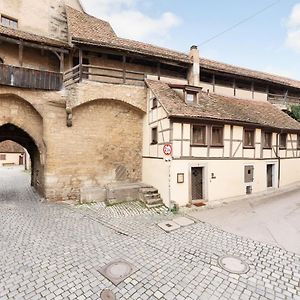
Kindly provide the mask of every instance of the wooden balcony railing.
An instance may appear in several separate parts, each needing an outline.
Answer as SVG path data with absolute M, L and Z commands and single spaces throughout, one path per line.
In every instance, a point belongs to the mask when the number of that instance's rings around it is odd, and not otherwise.
M 58 72 L 44 71 L 27 68 L 8 65 L 0 64 L 0 85 L 3 85 L 17 87 L 33 89 L 48 90 L 59 90 L 62 88 L 63 78 L 63 74 Z
M 273 104 L 278 105 L 284 106 L 286 107 L 294 105 L 300 105 L 300 98 L 289 96 L 274 94 L 268 94 L 268 101 Z
M 145 74 L 141 72 L 114 68 L 97 66 L 93 65 L 89 65 L 81 64 L 83 65 L 78 65 L 67 71 L 64 74 L 63 81 L 66 88 L 72 85 L 85 79 L 87 80 L 105 83 L 122 84 L 136 85 L 140 85 L 140 86 L 144 85 Z

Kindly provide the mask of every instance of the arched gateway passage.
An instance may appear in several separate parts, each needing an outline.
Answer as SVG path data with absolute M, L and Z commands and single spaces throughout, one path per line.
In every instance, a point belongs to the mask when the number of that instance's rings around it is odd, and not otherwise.
M 32 137 L 26 132 L 22 129 L 15 125 L 10 123 L 6 123 L 0 127 L 0 142 L 4 141 L 9 140 L 13 141 L 19 144 L 26 149 L 30 156 L 31 162 L 31 185 L 35 187 L 37 191 L 41 194 L 43 194 L 43 166 L 41 160 L 40 152 L 36 143 Z

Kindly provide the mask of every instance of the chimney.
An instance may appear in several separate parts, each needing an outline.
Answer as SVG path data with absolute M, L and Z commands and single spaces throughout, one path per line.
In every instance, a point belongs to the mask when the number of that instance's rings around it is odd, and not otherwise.
M 190 53 L 189 55 L 193 63 L 188 72 L 188 84 L 192 86 L 200 86 L 200 57 L 199 53 L 198 48 L 196 45 L 192 45 L 190 49 Z

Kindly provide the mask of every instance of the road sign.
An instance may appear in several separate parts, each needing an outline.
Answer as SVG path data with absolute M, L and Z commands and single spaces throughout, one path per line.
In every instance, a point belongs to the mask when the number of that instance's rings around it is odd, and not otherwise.
M 166 156 L 170 156 L 172 153 L 172 149 L 173 151 L 172 146 L 171 144 L 165 144 L 163 148 L 163 151 Z

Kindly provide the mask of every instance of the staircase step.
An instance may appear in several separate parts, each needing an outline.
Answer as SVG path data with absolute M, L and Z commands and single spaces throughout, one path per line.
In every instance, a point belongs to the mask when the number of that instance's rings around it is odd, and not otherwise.
M 161 203 L 156 204 L 152 204 L 148 205 L 150 204 L 146 204 L 144 205 L 148 208 L 157 208 L 163 206 L 163 205 L 162 201 Z
M 150 199 L 156 198 L 160 198 L 160 194 L 158 193 L 154 193 L 152 194 L 143 194 L 143 197 L 145 200 Z
M 149 187 L 145 188 L 140 188 L 140 193 L 147 194 L 159 193 L 158 192 L 158 190 L 152 187 Z
M 144 202 L 149 205 L 163 203 L 161 198 L 157 198 L 153 199 L 149 199 L 146 201 Z

